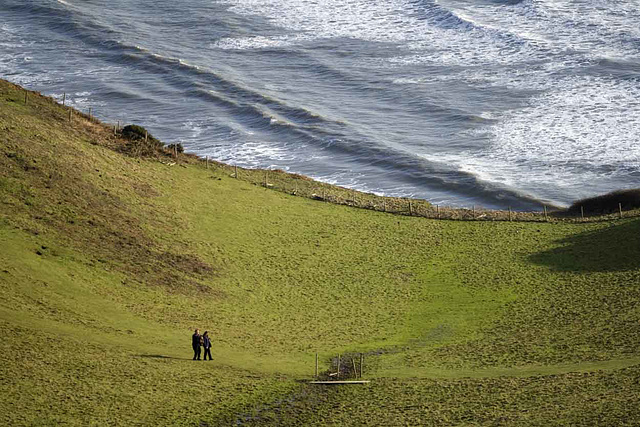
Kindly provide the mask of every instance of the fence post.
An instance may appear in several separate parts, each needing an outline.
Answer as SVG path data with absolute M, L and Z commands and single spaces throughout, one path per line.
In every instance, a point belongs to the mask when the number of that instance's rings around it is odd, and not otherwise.
M 509 221 L 512 221 L 512 211 L 510 205 L 508 209 L 509 215 Z
M 356 367 L 355 361 L 353 357 L 351 358 L 354 375 L 354 378 L 358 378 Z
M 580 207 L 581 211 L 581 219 L 584 220 L 584 210 L 583 206 Z
M 475 221 L 476 216 L 475 213 L 475 205 L 472 205 L 472 217 Z
M 237 165 L 234 166 L 235 170 L 235 178 L 238 179 L 238 169 Z
M 361 352 L 360 354 L 360 378 L 362 378 L 363 370 L 364 356 Z
M 63 95 L 62 106 L 65 106 L 66 98 L 66 92 L 63 92 Z
M 340 366 L 341 358 L 340 354 L 338 354 L 337 363 L 337 378 L 341 377 L 340 376 Z
M 413 201 L 409 200 L 409 212 L 410 216 L 413 216 L 413 211 L 412 202 Z
M 386 212 L 386 199 L 383 199 L 383 212 Z
M 618 203 L 619 211 L 619 216 L 621 220 L 623 218 L 622 207 L 621 203 Z
M 89 120 L 92 121 L 92 109 L 90 106 L 88 114 L 89 116 Z
M 24 97 L 24 102 L 26 106 L 28 102 L 28 92 L 25 88 Z
M 72 119 L 72 109 L 69 109 L 69 123 L 71 123 Z
M 318 353 L 316 353 L 315 358 L 315 377 L 318 378 L 319 372 L 318 373 L 319 369 L 318 358 Z
M 440 216 L 439 205 L 436 205 L 436 211 L 437 217 L 439 220 Z
M 206 161 L 206 169 L 209 169 L 209 159 L 207 155 L 205 159 Z
M 547 208 L 546 205 L 543 205 L 543 206 L 545 221 L 549 221 L 548 220 Z

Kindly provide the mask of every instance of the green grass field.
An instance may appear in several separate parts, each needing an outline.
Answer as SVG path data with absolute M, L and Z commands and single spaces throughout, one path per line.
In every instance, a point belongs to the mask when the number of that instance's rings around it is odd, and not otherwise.
M 195 158 L 133 157 L 119 152 L 124 143 L 107 127 L 76 114 L 69 124 L 69 110 L 31 92 L 26 106 L 21 88 L 0 80 L 0 396 L 0 423 L 7 425 L 585 425 L 640 425 L 640 220 L 632 218 L 597 222 L 539 222 L 447 221 L 388 214 L 297 197 L 233 178 L 228 167 L 214 164 L 208 169 Z M 314 374 L 316 352 L 320 357 L 321 371 L 326 372 L 339 353 L 348 366 L 353 355 L 364 353 L 367 385 L 315 386 L 306 383 Z M 193 362 L 189 338 L 195 327 L 210 331 L 214 345 L 212 362 Z

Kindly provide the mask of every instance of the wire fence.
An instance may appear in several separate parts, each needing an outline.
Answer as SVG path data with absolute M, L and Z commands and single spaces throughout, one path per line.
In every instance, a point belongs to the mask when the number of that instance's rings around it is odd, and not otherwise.
M 625 218 L 640 217 L 640 209 L 625 209 L 622 203 L 618 203 L 617 210 L 606 214 L 586 215 L 582 206 L 579 212 L 555 209 L 541 204 L 540 211 L 496 210 L 473 206 L 469 208 L 459 208 L 440 206 L 423 199 L 383 196 L 320 182 L 305 176 L 287 172 L 277 169 L 255 169 L 239 167 L 200 157 L 193 154 L 179 152 L 178 147 L 183 148 L 178 143 L 162 148 L 162 155 L 171 157 L 175 162 L 186 161 L 200 163 L 207 168 L 216 169 L 234 178 L 277 191 L 300 197 L 341 205 L 399 215 L 438 219 L 474 221 L 562 222 L 595 222 L 608 221 Z M 120 137 L 125 121 L 108 118 L 101 114 L 101 119 L 96 118 L 94 108 L 85 105 L 84 111 L 76 110 L 77 105 L 64 93 L 60 96 L 47 97 L 67 108 L 69 122 L 83 118 L 93 123 L 101 125 L 110 130 L 116 138 Z M 141 142 L 147 143 L 146 138 L 127 153 L 131 155 L 148 157 L 153 150 L 144 150 Z M 25 90 L 24 102 L 28 103 L 27 96 L 29 92 Z
M 452 220 L 481 221 L 559 222 L 590 222 L 603 221 L 640 216 L 640 210 L 624 210 L 621 203 L 617 212 L 604 215 L 585 215 L 583 210 L 576 215 L 564 210 L 553 210 L 542 204 L 540 211 L 534 211 L 496 210 L 473 206 L 469 208 L 456 208 L 436 205 L 422 199 L 405 198 L 384 196 L 359 191 L 316 181 L 310 178 L 276 169 L 269 170 L 244 168 L 205 159 L 199 161 L 206 163 L 205 167 L 218 169 L 230 177 L 234 178 L 277 191 L 324 202 L 399 215 Z

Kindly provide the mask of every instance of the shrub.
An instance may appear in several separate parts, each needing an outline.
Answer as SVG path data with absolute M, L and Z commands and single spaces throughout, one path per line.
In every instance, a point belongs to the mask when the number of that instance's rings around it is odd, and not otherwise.
M 640 208 L 640 189 L 630 189 L 626 190 L 621 190 L 590 198 L 579 200 L 573 203 L 568 210 L 571 213 L 579 213 L 582 206 L 586 214 L 606 214 L 616 212 L 619 208 L 618 204 L 621 203 L 624 210 L 628 210 L 636 208 Z
M 126 147 L 126 151 L 134 155 L 151 155 L 158 154 L 163 149 L 164 145 L 161 141 L 152 136 L 143 126 L 132 124 L 124 127 L 121 132 L 124 138 L 130 141 Z
M 133 140 L 137 140 L 144 139 L 146 134 L 149 139 L 154 139 L 152 135 L 143 127 L 135 124 L 130 125 L 126 125 L 122 130 L 122 136 L 128 139 Z

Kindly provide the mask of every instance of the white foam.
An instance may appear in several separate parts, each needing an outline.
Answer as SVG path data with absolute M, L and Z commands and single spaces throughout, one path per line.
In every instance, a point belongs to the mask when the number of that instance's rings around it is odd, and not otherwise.
M 190 132 L 191 139 L 198 139 L 203 133 L 206 127 L 202 121 L 197 121 L 189 120 L 182 124 L 182 128 L 186 131 Z
M 202 152 L 210 152 L 215 159 L 231 164 L 236 164 L 243 167 L 258 168 L 269 164 L 273 168 L 285 168 L 296 158 L 292 150 L 289 150 L 286 144 L 274 144 L 270 142 L 254 141 L 245 141 L 247 142 L 231 145 L 227 144 L 215 146 L 207 149 L 203 149 Z
M 477 151 L 423 156 L 432 161 L 446 163 L 476 176 L 479 180 L 521 191 L 544 200 L 561 204 L 574 199 L 604 192 L 618 187 L 620 182 L 629 181 L 629 177 L 640 172 L 640 84 L 593 77 L 574 77 L 563 82 L 562 87 L 552 90 L 532 99 L 526 108 L 501 114 L 496 123 L 474 132 L 477 137 L 488 141 L 486 147 Z
M 533 99 L 527 108 L 505 114 L 498 123 L 490 128 L 493 138 L 493 145 L 496 154 L 506 158 L 512 157 L 521 161 L 550 163 L 554 164 L 571 163 L 603 165 L 628 163 L 639 167 L 640 151 L 639 136 L 637 132 L 640 127 L 640 84 L 632 82 L 623 82 L 591 77 L 575 77 L 571 83 Z
M 526 0 L 516 5 L 491 5 L 479 3 L 464 3 L 448 0 L 445 4 L 456 13 L 472 15 L 479 25 L 504 29 L 521 38 L 553 52 L 561 52 L 568 49 L 582 51 L 586 57 L 599 57 L 613 55 L 617 57 L 625 57 L 638 54 L 637 38 L 640 37 L 640 8 L 637 1 L 617 2 L 606 0 L 595 0 L 578 4 L 574 2 L 547 0 Z
M 232 11 L 246 15 L 258 15 L 268 19 L 274 25 L 315 38 L 356 38 L 365 40 L 388 41 L 393 40 L 402 41 L 407 39 L 408 35 L 415 31 L 406 22 L 414 23 L 418 21 L 409 17 L 404 14 L 405 2 L 401 0 L 393 0 L 372 2 L 364 0 L 298 0 L 283 2 L 276 0 L 232 0 Z
M 252 37 L 228 38 L 221 39 L 210 45 L 212 47 L 228 50 L 248 50 L 255 49 L 280 48 L 290 46 L 303 39 L 303 37 L 294 37 L 282 36 L 272 37 L 254 36 Z

